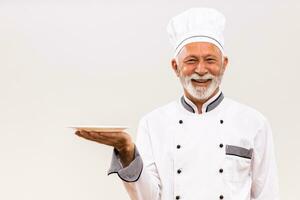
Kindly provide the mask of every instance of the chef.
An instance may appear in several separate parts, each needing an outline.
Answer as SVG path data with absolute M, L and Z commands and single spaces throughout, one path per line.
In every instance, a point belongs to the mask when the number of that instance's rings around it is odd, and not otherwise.
M 164 106 L 158 108 L 143 117 L 139 124 L 136 143 L 133 142 L 128 133 L 124 132 L 113 133 L 76 131 L 77 135 L 96 142 L 114 147 L 111 165 L 108 174 L 116 173 L 122 180 L 131 199 L 136 200 L 216 200 L 220 199 L 237 200 L 279 200 L 279 193 L 277 172 L 271 128 L 266 118 L 259 112 L 247 106 L 225 97 L 220 88 L 222 77 L 227 67 L 228 59 L 225 54 L 223 32 L 225 24 L 225 18 L 220 12 L 210 8 L 192 8 L 171 19 L 167 27 L 167 31 L 174 49 L 174 57 L 171 62 L 172 69 L 178 77 L 183 87 L 183 95 L 178 99 Z

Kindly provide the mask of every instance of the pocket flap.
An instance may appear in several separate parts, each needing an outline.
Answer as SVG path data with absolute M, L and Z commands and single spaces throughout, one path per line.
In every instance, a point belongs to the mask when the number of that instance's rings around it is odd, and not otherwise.
M 226 145 L 225 152 L 226 150 L 226 155 L 233 155 L 245 158 L 251 159 L 252 157 L 253 149 L 251 148 L 249 149 L 237 146 L 231 145 Z

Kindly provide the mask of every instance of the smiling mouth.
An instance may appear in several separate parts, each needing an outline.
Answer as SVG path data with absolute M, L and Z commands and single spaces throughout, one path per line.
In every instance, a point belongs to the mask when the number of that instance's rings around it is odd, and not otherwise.
M 199 84 L 204 84 L 209 82 L 213 79 L 191 79 L 191 81 Z

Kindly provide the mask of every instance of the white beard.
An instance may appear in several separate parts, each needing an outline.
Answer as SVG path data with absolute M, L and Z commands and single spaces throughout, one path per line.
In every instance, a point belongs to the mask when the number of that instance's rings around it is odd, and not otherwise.
M 196 99 L 201 100 L 205 100 L 209 98 L 215 91 L 219 86 L 221 83 L 222 78 L 223 74 L 221 74 L 218 76 L 214 76 L 210 74 L 206 74 L 203 76 L 198 75 L 200 74 L 194 73 L 190 76 L 180 76 L 180 80 L 182 84 L 182 86 L 186 89 L 188 93 L 194 97 Z M 211 79 L 211 83 L 206 87 L 202 87 L 198 86 L 194 87 L 192 83 L 192 79 Z

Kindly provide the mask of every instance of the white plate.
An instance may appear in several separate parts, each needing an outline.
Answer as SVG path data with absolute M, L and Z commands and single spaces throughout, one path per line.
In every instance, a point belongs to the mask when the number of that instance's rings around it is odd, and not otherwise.
M 97 132 L 119 132 L 123 131 L 129 127 L 123 126 L 71 126 L 68 128 L 72 128 L 76 130 L 92 131 Z

